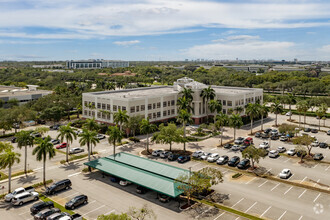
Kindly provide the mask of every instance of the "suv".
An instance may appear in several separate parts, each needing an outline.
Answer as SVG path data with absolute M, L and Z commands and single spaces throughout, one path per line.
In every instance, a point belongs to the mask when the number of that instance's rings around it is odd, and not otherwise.
M 29 202 L 35 200 L 35 201 L 39 199 L 39 194 L 36 192 L 25 192 L 20 194 L 19 194 L 13 197 L 11 201 L 12 204 L 15 205 L 20 205 L 20 206 L 27 202 Z
M 243 144 L 244 140 L 244 138 L 242 137 L 238 137 L 234 142 L 234 144 L 238 145 Z
M 178 154 L 171 154 L 168 156 L 168 160 L 171 161 L 176 161 L 180 155 Z
M 328 148 L 328 144 L 324 142 L 320 142 L 322 143 L 319 143 L 319 147 L 322 148 Z
M 230 166 L 234 167 L 240 162 L 240 158 L 237 156 L 233 156 L 228 162 L 228 166 Z
M 241 169 L 245 169 L 249 167 L 250 165 L 250 160 L 248 159 L 243 159 L 242 161 L 238 163 L 237 168 Z
M 51 194 L 54 195 L 55 193 L 64 189 L 69 189 L 72 185 L 71 181 L 69 179 L 65 179 L 55 183 L 49 187 L 47 187 L 46 192 L 46 194 L 51 195 Z
M 222 165 L 226 164 L 228 162 L 229 158 L 227 155 L 224 155 L 220 157 L 216 162 L 217 164 Z
M 83 204 L 87 204 L 88 200 L 88 197 L 85 195 L 79 195 L 75 197 L 65 204 L 65 208 L 68 209 L 73 209 L 71 210 L 76 209 L 74 208 Z
M 34 214 L 34 219 L 36 220 L 40 220 L 38 219 L 42 220 L 47 219 L 47 217 L 55 213 L 59 213 L 61 212 L 60 209 L 56 208 L 51 208 L 53 209 L 45 209 L 41 211 L 35 215 Z
M 33 205 L 30 209 L 31 214 L 34 215 L 41 211 L 42 210 L 48 208 L 54 208 L 54 203 L 52 201 L 49 201 L 45 202 L 40 202 Z

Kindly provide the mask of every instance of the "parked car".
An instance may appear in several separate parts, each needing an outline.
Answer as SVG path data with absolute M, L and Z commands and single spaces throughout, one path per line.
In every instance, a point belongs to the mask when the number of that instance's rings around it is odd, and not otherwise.
M 230 148 L 234 145 L 227 143 L 229 144 L 225 144 L 224 147 L 226 149 L 232 149 Z
M 56 139 L 51 139 L 50 143 L 54 144 L 52 145 L 59 144 L 60 144 L 60 140 Z
M 268 134 L 269 133 L 273 130 L 270 128 L 266 128 L 268 129 L 264 130 L 264 133 Z
M 261 138 L 265 139 L 269 138 L 270 134 L 269 136 L 269 133 L 262 133 L 261 136 Z
M 311 129 L 311 133 L 318 133 L 318 130 L 314 128 L 315 129 Z
M 170 198 L 170 197 L 164 194 L 158 193 L 158 195 L 157 196 L 160 201 L 164 203 L 169 202 Z
M 125 180 L 120 180 L 119 183 L 119 185 L 124 186 L 126 186 L 132 184 L 132 182 Z
M 322 143 L 319 143 L 319 147 L 322 148 L 328 148 L 328 144 L 324 142 L 320 142 Z
M 200 150 L 199 151 L 195 151 L 192 155 L 192 157 L 197 158 L 198 158 L 205 152 Z
M 58 130 L 59 129 L 61 125 L 57 125 L 59 124 L 51 126 L 50 125 L 50 129 L 53 130 Z
M 300 151 L 297 151 L 296 155 L 299 157 L 305 157 L 307 154 L 308 153 L 304 150 Z
M 169 151 L 164 151 L 160 153 L 160 158 L 166 158 L 171 154 L 173 153 Z
M 305 127 L 304 132 L 310 132 L 311 130 L 311 128 L 306 128 Z
M 179 156 L 177 160 L 179 164 L 180 163 L 184 163 L 188 161 L 190 161 L 190 156 L 185 155 L 183 156 Z
M 101 134 L 97 134 L 96 137 L 97 139 L 101 140 L 106 138 L 105 135 Z
M 238 145 L 243 144 L 244 140 L 244 138 L 242 137 L 238 137 L 234 142 L 234 144 Z
M 12 137 L 11 139 L 11 143 L 16 143 L 17 141 L 17 137 Z
M 41 137 L 41 134 L 37 132 L 33 132 L 29 135 L 33 137 L 35 138 L 40 137 Z
M 269 150 L 268 156 L 271 158 L 275 158 L 279 156 L 279 152 L 276 150 L 271 150 L 270 152 Z
M 67 147 L 67 143 L 63 142 L 65 143 L 61 143 L 60 145 L 56 146 L 56 149 L 60 149 L 65 148 Z
M 206 160 L 207 160 L 207 158 L 213 153 L 209 153 L 205 152 L 200 156 L 201 159 Z
M 319 146 L 319 142 L 317 140 L 315 141 L 310 145 L 313 147 L 318 147 Z
M 46 202 L 39 202 L 33 205 L 30 209 L 31 214 L 34 215 L 41 211 L 42 210 L 48 208 L 46 209 L 54 208 L 54 203 L 52 201 L 48 201 Z
M 281 136 L 280 139 L 280 141 L 287 141 L 288 139 L 288 137 L 286 136 Z
M 142 186 L 138 186 L 137 185 L 136 192 L 140 194 L 144 194 L 148 192 L 149 190 L 149 189 Z
M 288 154 L 286 155 L 293 156 L 296 154 L 296 150 L 293 148 L 291 149 L 289 149 L 286 153 Z
M 285 147 L 281 147 L 281 146 L 277 148 L 277 151 L 280 153 L 282 153 L 286 151 L 286 148 Z
M 285 179 L 289 178 L 292 174 L 290 170 L 291 169 L 283 169 L 279 175 L 279 176 L 281 179 Z
M 25 192 L 33 192 L 36 190 L 32 187 L 30 186 L 25 188 L 21 187 L 16 189 L 10 193 L 8 193 L 5 197 L 5 201 L 7 202 L 11 202 L 12 198 L 17 195 L 21 194 Z
M 31 192 L 26 191 L 26 192 L 21 193 L 16 195 L 12 198 L 11 203 L 15 206 L 19 205 L 19 206 L 23 205 L 23 204 L 31 201 L 35 201 L 39 199 L 39 195 L 38 193 L 33 191 Z
M 239 150 L 242 152 L 250 145 L 242 145 Z
M 253 144 L 253 138 L 249 137 L 248 137 L 244 140 L 243 145 L 248 146 L 252 144 Z
M 59 220 L 83 220 L 83 218 L 80 214 L 76 213 L 70 216 L 65 216 L 58 219 Z
M 327 133 L 327 135 L 330 135 L 330 130 L 328 130 Z
M 237 168 L 242 169 L 248 169 L 246 168 L 250 167 L 250 160 L 248 159 L 244 159 L 238 163 Z
M 255 135 L 256 138 L 260 138 L 261 137 L 261 133 L 260 132 L 256 132 Z
M 59 213 L 61 212 L 60 209 L 56 208 L 52 208 L 50 209 L 45 209 L 34 215 L 34 219 L 37 220 L 46 220 L 48 216 L 49 216 L 55 213 Z
M 238 156 L 234 156 L 228 161 L 228 165 L 234 167 L 240 162 L 240 158 Z
M 65 212 L 61 212 L 63 213 L 55 213 L 47 217 L 47 220 L 57 220 L 63 217 L 70 216 L 70 214 Z
M 57 192 L 65 189 L 69 189 L 72 185 L 71 181 L 69 180 L 71 179 L 66 179 L 59 181 L 53 184 L 49 187 L 47 187 L 46 192 L 46 194 L 51 195 L 55 194 Z
M 279 136 L 277 135 L 273 135 L 269 138 L 272 140 L 278 140 L 279 138 Z
M 81 205 L 89 203 L 88 202 L 88 197 L 85 195 L 79 195 L 75 197 L 65 204 L 65 208 L 68 209 L 72 209 L 72 210 Z
M 266 149 L 268 149 L 270 147 L 268 142 L 262 142 L 259 146 L 259 148 Z
M 75 154 L 79 153 L 84 152 L 84 149 L 80 147 L 74 147 L 76 148 L 71 148 L 69 152 L 69 154 Z
M 277 129 L 273 129 L 272 131 L 271 129 L 270 135 L 272 136 L 273 135 L 277 135 L 278 134 L 278 130 Z
M 290 111 L 285 114 L 287 116 L 292 116 L 292 111 L 291 113 Z
M 220 156 L 219 155 L 218 153 L 214 153 L 210 155 L 207 159 L 208 162 L 214 162 L 218 160 Z
M 324 157 L 322 153 L 316 153 L 315 155 L 314 153 L 313 159 L 316 160 L 322 160 Z
M 233 145 L 231 149 L 232 151 L 236 151 L 240 150 L 240 146 L 235 144 L 236 145 Z
M 155 150 L 151 153 L 153 154 L 151 155 L 156 157 L 160 156 L 160 154 L 164 151 L 162 150 Z
M 171 161 L 176 161 L 180 155 L 178 154 L 171 154 L 168 156 L 168 160 Z
M 216 162 L 217 164 L 222 165 L 226 164 L 229 160 L 229 157 L 226 155 L 224 155 L 220 157 L 219 158 Z

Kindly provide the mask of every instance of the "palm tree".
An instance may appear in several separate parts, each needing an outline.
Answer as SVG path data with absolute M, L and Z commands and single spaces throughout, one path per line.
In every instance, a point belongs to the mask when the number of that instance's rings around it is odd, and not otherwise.
M 90 161 L 91 148 L 94 146 L 96 146 L 97 143 L 99 143 L 99 139 L 96 137 L 97 133 L 96 131 L 88 130 L 85 128 L 84 128 L 82 133 L 78 135 L 80 137 L 79 142 L 81 146 L 83 146 L 87 145 L 88 155 L 88 161 Z
M 123 127 L 124 124 L 128 122 L 129 116 L 128 117 L 127 112 L 126 110 L 122 111 L 123 110 L 119 109 L 118 112 L 114 113 L 113 118 L 114 116 L 114 121 L 117 125 L 117 126 L 119 125 L 121 131 L 122 131 Z
M 216 126 L 220 128 L 221 136 L 221 141 L 220 145 L 222 146 L 223 134 L 223 127 L 227 125 L 228 125 L 229 121 L 229 119 L 228 115 L 224 114 L 225 113 L 220 113 L 220 114 L 216 116 L 216 123 L 215 121 Z
M 250 133 L 252 136 L 253 124 L 253 119 L 259 116 L 260 115 L 259 108 L 259 104 L 255 103 L 248 103 L 247 107 L 246 108 L 246 115 L 247 113 L 250 117 L 251 122 Z
M 297 110 L 299 114 L 299 129 L 301 126 L 301 115 L 303 108 L 303 101 L 301 101 L 297 103 L 296 106 Z
M 323 111 L 321 110 L 323 109 L 318 109 L 317 111 L 316 109 L 316 114 L 319 121 L 319 132 L 320 130 L 320 125 L 321 123 L 320 122 L 323 116 L 325 115 Z
M 201 92 L 200 97 L 204 98 L 203 99 L 203 103 L 208 104 L 209 100 L 213 100 L 215 98 L 216 94 L 215 95 L 215 90 L 210 87 L 212 86 L 207 87 L 209 88 L 204 88 Z M 208 120 L 208 108 L 206 108 L 207 118 L 207 122 Z
M 303 112 L 304 114 L 304 127 L 305 129 L 306 119 L 306 114 L 309 108 L 308 102 L 306 101 L 301 101 L 297 103 L 297 108 L 299 112 Z M 300 122 L 300 119 L 299 120 Z
M 219 101 L 215 100 L 210 100 L 208 104 L 210 112 L 212 113 L 216 113 L 214 115 L 214 123 L 216 122 L 216 118 L 217 114 L 219 114 L 222 110 L 222 105 Z
M 68 157 L 70 144 L 74 141 L 73 140 L 77 138 L 77 136 L 74 129 L 71 127 L 71 123 L 66 124 L 68 125 L 64 125 L 60 127 L 58 131 L 59 133 L 57 137 L 58 139 L 59 137 L 62 143 L 64 139 L 65 139 L 67 143 L 66 152 L 66 162 L 68 162 Z
M 35 130 L 35 132 L 41 133 L 39 134 L 42 136 L 48 132 L 49 132 L 50 129 L 47 127 L 37 127 Z
M 191 123 L 192 123 L 192 120 L 191 115 L 187 110 L 181 109 L 179 112 L 178 116 L 177 117 L 177 122 L 182 123 L 184 132 L 183 134 L 184 150 L 185 152 L 186 150 L 186 124 Z
M 275 114 L 276 116 L 275 122 L 275 126 L 277 126 L 277 115 L 282 113 L 283 112 L 283 108 L 281 104 L 279 103 L 281 102 L 275 101 L 271 106 L 271 112 Z
M 96 133 L 99 129 L 99 125 L 96 121 L 95 118 L 91 118 L 93 119 L 86 119 L 85 123 L 83 124 L 83 128 L 87 128 L 85 129 L 92 131 L 96 131 Z
M 179 108 L 179 110 L 182 109 L 184 109 L 188 111 L 189 112 L 191 112 L 193 110 L 190 104 L 191 104 L 191 103 L 190 99 L 188 99 L 184 96 L 183 96 L 179 98 L 178 97 L 177 104 Z
M 116 126 L 110 126 L 107 132 L 107 133 L 109 136 L 108 140 L 109 144 L 113 144 L 113 152 L 114 158 L 116 153 L 115 152 L 116 142 L 120 143 L 123 138 L 123 134 L 121 130 Z
M 23 146 L 25 148 L 25 152 L 24 173 L 27 174 L 27 146 L 33 147 L 34 139 L 33 135 L 32 137 L 31 135 L 31 131 L 27 131 L 23 130 L 19 132 L 18 132 L 16 136 L 17 138 L 17 146 L 20 150 Z
M 236 138 L 236 129 L 239 129 L 243 124 L 243 122 L 241 116 L 238 114 L 235 114 L 231 115 L 229 119 L 229 123 L 230 127 L 234 128 L 234 141 Z
M 235 113 L 238 114 L 242 113 L 244 110 L 245 109 L 241 106 L 237 106 L 234 110 Z
M 288 93 L 287 100 L 287 101 L 289 105 L 289 110 L 291 113 L 291 105 L 296 104 L 296 98 L 292 93 Z M 290 114 L 290 116 L 289 120 L 291 121 L 291 115 L 293 114 Z
M 11 170 L 12 166 L 16 163 L 20 163 L 20 158 L 21 154 L 13 151 L 13 147 L 11 144 L 7 143 L 1 143 L 4 152 L 0 155 L 0 165 L 1 169 L 6 169 L 8 166 L 8 193 L 12 192 L 11 191 Z
M 267 107 L 265 102 L 264 104 L 260 105 L 259 103 L 259 110 L 261 117 L 261 130 L 263 130 L 263 123 L 264 115 L 267 115 L 270 110 L 268 106 Z
M 143 119 L 140 126 L 140 130 L 142 134 L 146 134 L 147 136 L 146 142 L 147 144 L 146 149 L 148 154 L 149 152 L 150 154 L 149 150 L 149 133 L 151 133 L 157 130 L 157 126 L 153 124 L 152 125 L 149 121 L 149 118 L 145 119 Z
M 191 101 L 189 102 L 191 103 L 193 99 L 193 95 L 191 94 L 195 93 L 189 88 L 183 88 L 182 92 L 181 90 L 179 94 L 183 96 L 181 97 L 185 97 L 187 100 Z
M 37 147 L 33 149 L 33 150 L 32 154 L 37 156 L 36 157 L 37 161 L 43 161 L 43 183 L 46 187 L 46 164 L 47 154 L 49 159 L 53 158 L 56 154 L 55 150 L 52 143 L 50 143 L 51 138 L 49 137 L 51 136 L 48 136 L 44 139 L 39 139 L 38 142 Z

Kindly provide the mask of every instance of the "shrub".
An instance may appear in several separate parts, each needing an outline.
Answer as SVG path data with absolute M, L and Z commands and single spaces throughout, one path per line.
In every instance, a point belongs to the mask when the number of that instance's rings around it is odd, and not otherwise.
M 15 135 L 15 133 L 10 133 L 6 134 L 0 135 L 0 139 L 1 138 L 11 137 Z
M 234 174 L 232 177 L 233 179 L 234 177 L 234 179 L 239 177 L 243 174 L 239 173 Z
M 129 140 L 134 142 L 135 143 L 140 142 L 140 139 L 136 137 L 129 137 Z
M 43 182 L 40 182 L 32 185 L 33 188 L 37 188 L 43 186 L 44 185 Z M 51 178 L 50 180 L 46 180 L 46 185 L 47 185 L 53 182 L 53 181 Z

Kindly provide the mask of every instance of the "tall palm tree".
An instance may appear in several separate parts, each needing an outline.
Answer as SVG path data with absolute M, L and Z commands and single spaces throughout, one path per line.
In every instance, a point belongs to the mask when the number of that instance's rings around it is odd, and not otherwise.
M 86 119 L 85 123 L 83 124 L 83 128 L 87 128 L 85 129 L 92 131 L 96 131 L 96 133 L 99 129 L 99 125 L 96 121 L 95 118 L 91 118 L 93 119 Z
M 179 112 L 179 113 L 177 117 L 177 122 L 182 123 L 184 132 L 183 135 L 184 151 L 186 151 L 186 124 L 191 123 L 192 123 L 192 120 L 191 115 L 187 110 L 181 109 Z
M 153 124 L 152 125 L 149 121 L 149 118 L 145 119 L 143 119 L 140 126 L 140 130 L 142 134 L 146 134 L 147 136 L 146 142 L 147 144 L 146 149 L 148 153 L 150 153 L 149 150 L 149 133 L 151 133 L 157 130 L 157 126 Z
M 263 103 L 261 106 L 259 103 L 259 110 L 261 117 L 261 130 L 263 130 L 263 123 L 264 115 L 267 115 L 269 113 L 270 109 L 266 104 L 267 103 Z
M 320 122 L 322 118 L 325 114 L 321 109 L 317 109 L 319 110 L 316 110 L 316 114 L 319 121 L 319 132 L 320 130 L 320 125 L 321 123 Z
M 42 136 L 48 132 L 49 132 L 50 129 L 47 127 L 37 127 L 35 130 L 35 132 L 41 133 L 39 134 Z
M 234 114 L 232 115 L 231 115 L 229 119 L 229 123 L 230 127 L 232 127 L 234 130 L 234 141 L 236 138 L 236 129 L 239 129 L 243 124 L 243 122 L 241 116 L 238 114 Z
M 121 132 L 123 129 L 123 125 L 128 122 L 129 116 L 128 117 L 127 112 L 126 110 L 122 111 L 123 110 L 119 109 L 118 112 L 114 113 L 113 118 L 114 116 L 114 121 L 117 125 L 118 127 L 119 125 Z
M 244 110 L 245 109 L 241 106 L 237 106 L 234 110 L 235 114 L 239 114 L 243 112 Z
M 24 173 L 27 174 L 27 146 L 33 147 L 34 139 L 33 135 L 32 137 L 31 135 L 31 131 L 27 131 L 23 130 L 19 132 L 18 132 L 16 136 L 17 140 L 16 140 L 18 145 L 17 146 L 20 150 L 23 146 L 25 148 L 24 167 Z
M 228 125 L 229 121 L 229 119 L 228 115 L 224 114 L 225 113 L 220 113 L 220 114 L 216 116 L 216 120 L 215 124 L 218 128 L 219 127 L 221 134 L 221 141 L 220 145 L 222 146 L 223 134 L 223 127 L 227 125 Z
M 307 101 L 301 101 L 297 103 L 297 109 L 298 107 L 300 111 L 304 113 L 304 127 L 305 129 L 306 119 L 306 114 L 309 108 L 309 105 Z
M 45 139 L 41 139 L 39 138 L 37 142 L 37 147 L 33 149 L 33 150 L 32 154 L 37 156 L 36 157 L 37 161 L 43 161 L 43 183 L 46 187 L 46 166 L 47 154 L 49 159 L 53 158 L 56 154 L 55 150 L 52 143 L 50 143 L 51 138 L 49 137 L 51 136 L 47 136 Z
M 250 116 L 251 123 L 250 128 L 250 134 L 252 135 L 253 126 L 253 122 L 254 118 L 258 117 L 260 115 L 259 108 L 259 104 L 255 103 L 248 103 L 247 107 L 246 108 L 246 114 Z
M 299 129 L 301 126 L 301 114 L 303 111 L 303 104 L 304 106 L 303 101 L 299 101 L 296 105 L 297 110 L 299 114 Z
M 283 108 L 281 104 L 279 103 L 281 102 L 275 101 L 271 106 L 271 112 L 275 114 L 276 116 L 275 122 L 275 126 L 277 126 L 277 115 L 282 113 L 283 112 Z
M 288 105 L 289 103 L 289 110 L 291 113 L 291 106 L 294 104 L 296 104 L 296 98 L 292 93 L 288 93 L 287 100 Z M 289 120 L 291 121 L 291 115 L 293 114 L 290 114 L 290 116 Z
M 185 96 L 181 96 L 183 97 L 178 98 L 177 103 L 179 110 L 182 109 L 184 109 L 188 111 L 189 112 L 191 112 L 193 110 L 191 106 L 191 102 L 189 98 L 188 100 Z
M 58 131 L 59 133 L 57 137 L 58 139 L 59 137 L 62 143 L 64 139 L 65 139 L 67 143 L 66 152 L 66 162 L 68 162 L 68 158 L 70 145 L 73 141 L 73 140 L 77 138 L 77 136 L 74 129 L 71 127 L 71 123 L 66 124 L 68 125 L 64 125 L 60 127 Z
M 84 128 L 82 133 L 78 135 L 80 137 L 79 142 L 81 146 L 83 146 L 87 145 L 88 155 L 88 161 L 90 161 L 91 148 L 94 146 L 96 146 L 97 143 L 99 143 L 99 139 L 96 137 L 97 133 L 96 131 L 89 130 L 85 128 Z
M 215 113 L 214 116 L 214 124 L 216 121 L 216 117 L 222 110 L 222 105 L 219 101 L 215 100 L 210 100 L 208 104 L 209 109 L 211 113 Z
M 208 104 L 209 100 L 213 100 L 215 98 L 216 94 L 215 95 L 215 90 L 210 87 L 212 86 L 207 87 L 209 88 L 204 88 L 201 92 L 200 97 L 204 98 L 203 99 L 203 103 Z M 208 107 L 206 107 L 207 119 L 208 122 L 208 116 L 209 118 L 208 111 Z
M 189 88 L 183 88 L 182 92 L 181 90 L 179 94 L 183 96 L 181 97 L 185 97 L 187 100 L 191 101 L 189 102 L 191 103 L 193 99 L 193 95 L 191 94 L 195 93 Z
M 107 133 L 109 136 L 108 140 L 109 144 L 113 144 L 113 150 L 114 158 L 116 153 L 115 152 L 116 142 L 120 143 L 123 137 L 123 134 L 121 130 L 116 126 L 110 126 L 107 132 Z
M 4 148 L 4 150 L 2 154 L 0 154 L 0 168 L 2 169 L 6 169 L 8 166 L 8 193 L 12 192 L 11 191 L 11 170 L 13 165 L 20 162 L 20 158 L 21 154 L 13 151 L 13 147 L 11 144 L 7 143 L 3 143 L 0 145 L 4 145 L 0 148 Z

